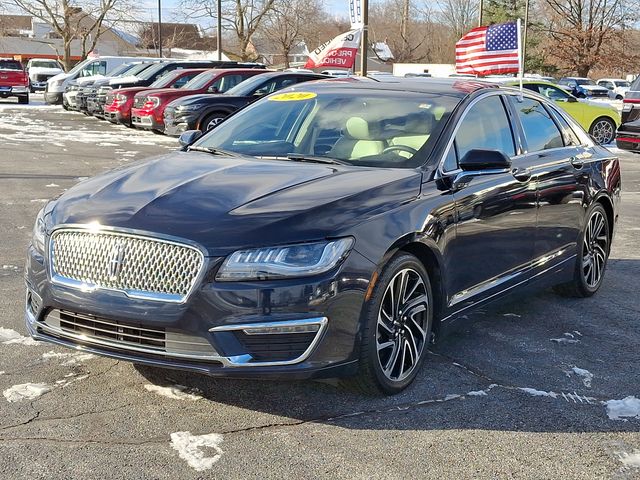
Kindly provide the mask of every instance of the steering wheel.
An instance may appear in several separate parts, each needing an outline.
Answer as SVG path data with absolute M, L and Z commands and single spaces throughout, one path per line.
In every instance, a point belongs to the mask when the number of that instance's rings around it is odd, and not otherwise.
M 401 151 L 415 155 L 417 152 L 417 150 L 411 147 L 403 145 L 392 145 L 387 147 L 383 150 L 382 154 L 385 154 L 394 151 Z

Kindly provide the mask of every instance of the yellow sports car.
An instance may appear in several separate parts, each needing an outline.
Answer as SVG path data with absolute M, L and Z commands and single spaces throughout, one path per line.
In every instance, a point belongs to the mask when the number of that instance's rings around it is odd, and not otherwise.
M 574 117 L 591 136 L 600 144 L 608 144 L 614 141 L 617 127 L 621 124 L 620 114 L 614 107 L 604 103 L 583 100 L 579 100 L 566 91 L 554 84 L 546 81 L 536 80 L 524 80 L 523 87 L 527 89 L 541 94 L 554 101 L 564 110 Z M 516 80 L 505 82 L 506 85 L 517 87 L 520 83 Z

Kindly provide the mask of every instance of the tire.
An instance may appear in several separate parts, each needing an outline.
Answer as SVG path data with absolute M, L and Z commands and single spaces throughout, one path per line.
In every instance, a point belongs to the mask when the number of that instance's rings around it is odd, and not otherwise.
M 28 95 L 20 96 L 18 98 L 18 103 L 21 104 L 28 104 L 29 102 L 29 95 L 27 94 Z
M 625 98 L 621 95 L 618 95 L 614 98 L 617 100 L 622 100 Z
M 616 126 L 613 120 L 607 117 L 598 117 L 592 124 L 589 130 L 589 134 L 594 138 L 597 143 L 601 145 L 605 145 L 610 143 L 614 140 L 616 132 Z
M 368 395 L 395 394 L 403 390 L 412 383 L 425 359 L 430 339 L 433 320 L 433 297 L 428 274 L 421 262 L 413 255 L 402 252 L 395 255 L 384 268 L 375 286 L 370 300 L 366 302 L 362 313 L 363 329 L 360 350 L 358 375 L 341 380 L 342 385 L 348 388 Z M 392 299 L 404 297 L 408 292 L 410 297 L 399 304 Z M 400 296 L 397 292 L 405 292 Z
M 593 295 L 599 290 L 603 281 L 610 248 L 610 227 L 606 212 L 600 203 L 596 203 L 589 209 L 584 230 L 580 236 L 580 244 L 578 248 L 573 280 L 567 283 L 555 286 L 555 292 L 565 297 L 585 298 Z
M 206 116 L 204 120 L 201 122 L 201 126 L 200 130 L 206 133 L 210 130 L 221 121 L 229 115 L 222 112 L 215 112 Z

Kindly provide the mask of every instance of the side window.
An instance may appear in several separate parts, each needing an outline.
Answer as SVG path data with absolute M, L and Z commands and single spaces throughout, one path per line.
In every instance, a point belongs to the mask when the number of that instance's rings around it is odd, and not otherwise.
M 509 156 L 515 155 L 515 147 L 510 123 L 500 96 L 494 95 L 479 101 L 470 108 L 459 126 L 455 139 L 458 157 L 462 158 L 469 151 L 473 149 L 479 149 L 498 150 Z
M 557 112 L 552 112 L 554 117 L 559 124 L 562 130 L 562 134 L 564 141 L 565 146 L 578 146 L 582 143 L 577 135 L 573 129 L 565 119 Z
M 183 86 L 195 76 L 196 75 L 187 75 L 183 76 L 177 80 L 175 82 L 172 86 L 174 88 L 180 88 Z
M 107 70 L 107 65 L 106 61 L 100 61 L 96 66 L 95 73 L 93 74 L 96 74 L 105 75 Z
M 221 78 L 217 87 L 219 92 L 225 92 L 240 83 L 246 78 L 241 75 L 237 74 L 227 75 Z
M 537 93 L 539 93 L 539 88 L 538 84 L 523 84 L 523 88 L 534 92 Z
M 451 171 L 457 169 L 458 165 L 457 161 L 456 148 L 455 142 L 453 142 L 448 152 L 444 162 L 444 171 Z
M 523 98 L 522 102 L 514 101 L 514 106 L 523 128 L 529 152 L 532 152 L 561 147 L 565 146 L 564 145 L 561 133 L 554 121 L 541 103 L 535 100 L 527 98 Z
M 569 94 L 561 89 L 554 86 L 548 85 L 539 85 L 539 92 L 551 100 L 558 101 L 562 101 L 566 102 L 570 98 Z

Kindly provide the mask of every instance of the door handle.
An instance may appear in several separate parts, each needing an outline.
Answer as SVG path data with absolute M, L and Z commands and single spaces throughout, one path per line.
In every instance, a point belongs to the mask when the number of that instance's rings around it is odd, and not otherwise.
M 570 162 L 573 167 L 577 169 L 578 169 L 582 168 L 584 164 L 584 160 L 581 158 L 577 156 L 573 156 L 570 158 Z
M 532 174 L 532 170 L 529 168 L 517 168 L 512 170 L 512 174 L 515 179 L 521 182 L 528 182 L 531 178 Z

